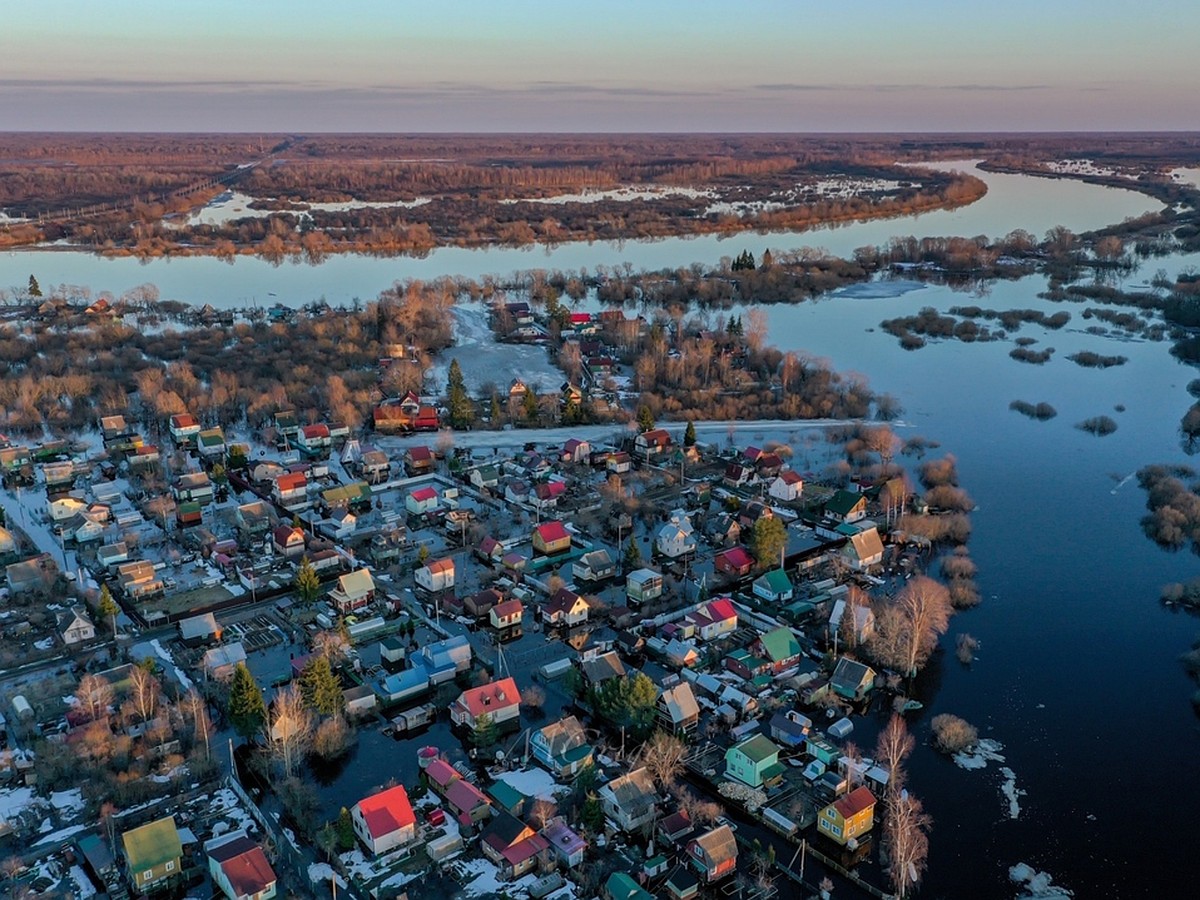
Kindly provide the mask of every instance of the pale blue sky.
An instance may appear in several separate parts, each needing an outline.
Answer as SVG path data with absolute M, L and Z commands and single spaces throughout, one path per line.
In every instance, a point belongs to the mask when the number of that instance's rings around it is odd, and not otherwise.
M 1001 4 L 887 0 L 717 3 L 674 0 L 431 2 L 195 0 L 19 3 L 9 0 L 0 24 L 0 130 L 399 131 L 793 131 L 1195 129 L 1200 127 L 1200 101 L 1193 61 L 1200 28 L 1200 2 L 1147 0 L 1136 7 L 1108 0 L 1014 0 Z

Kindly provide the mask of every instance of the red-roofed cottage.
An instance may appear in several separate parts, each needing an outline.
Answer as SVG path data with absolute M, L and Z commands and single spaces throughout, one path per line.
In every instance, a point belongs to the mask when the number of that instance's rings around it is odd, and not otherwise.
M 416 836 L 415 817 L 404 786 L 398 785 L 359 801 L 351 810 L 352 823 L 356 835 L 372 853 L 379 855 L 414 840 Z

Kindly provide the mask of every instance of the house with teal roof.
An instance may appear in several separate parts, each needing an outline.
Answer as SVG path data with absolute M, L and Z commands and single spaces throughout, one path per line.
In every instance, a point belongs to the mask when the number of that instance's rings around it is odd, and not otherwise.
M 794 587 L 786 572 L 782 569 L 775 569 L 765 573 L 755 580 L 752 586 L 753 596 L 770 603 L 782 603 L 791 600 L 794 594 Z
M 802 655 L 802 649 L 794 632 L 789 627 L 781 626 L 759 636 L 750 648 L 753 653 L 768 660 L 772 671 L 778 673 L 797 663 Z
M 725 773 L 727 777 L 735 779 L 754 788 L 773 785 L 783 778 L 784 767 L 778 760 L 780 748 L 764 735 L 757 734 L 729 748 L 725 755 Z

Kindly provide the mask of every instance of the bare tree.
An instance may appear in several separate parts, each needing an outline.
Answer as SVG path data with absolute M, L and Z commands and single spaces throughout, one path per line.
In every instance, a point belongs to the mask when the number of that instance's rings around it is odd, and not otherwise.
M 157 678 L 148 670 L 140 666 L 134 666 L 130 673 L 131 690 L 130 695 L 130 704 L 142 723 L 146 723 L 155 715 L 161 695 L 161 686 Z
M 327 657 L 331 665 L 336 665 L 348 656 L 350 644 L 346 635 L 341 630 L 333 629 L 318 632 L 313 638 L 313 653 Z
M 919 883 L 926 866 L 929 846 L 928 835 L 932 820 L 924 811 L 920 800 L 903 790 L 887 804 L 884 826 L 884 840 L 888 856 L 888 873 L 897 897 L 907 897 Z
M 908 733 L 905 721 L 901 716 L 894 714 L 880 734 L 877 741 L 875 753 L 876 761 L 888 769 L 890 774 L 888 784 L 889 794 L 899 793 L 905 780 L 903 765 L 915 746 L 914 738 Z
M 661 787 L 669 789 L 675 783 L 683 769 L 683 764 L 687 754 L 687 747 L 679 738 L 662 731 L 658 731 L 642 746 L 639 756 L 641 764 L 646 766 L 653 778 Z
M 282 765 L 285 777 L 292 777 L 311 739 L 313 730 L 312 716 L 299 689 L 293 684 L 277 693 L 268 718 L 268 741 L 275 759 Z
M 76 704 L 86 712 L 90 720 L 97 721 L 106 716 L 114 697 L 112 686 L 107 680 L 99 676 L 91 674 L 86 674 L 81 679 L 75 694 Z
M 953 609 L 948 588 L 926 576 L 917 576 L 907 583 L 893 602 L 882 605 L 876 612 L 877 630 L 871 646 L 872 652 L 882 663 L 913 676 L 926 661 L 936 645 L 938 637 L 946 632 Z
M 181 704 L 192 722 L 194 735 L 204 741 L 206 759 L 211 756 L 210 743 L 212 728 L 206 702 L 193 686 L 184 697 Z

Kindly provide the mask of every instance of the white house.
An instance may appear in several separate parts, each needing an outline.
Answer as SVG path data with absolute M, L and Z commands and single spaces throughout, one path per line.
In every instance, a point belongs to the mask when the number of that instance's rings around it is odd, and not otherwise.
M 95 626 L 81 607 L 76 606 L 58 615 L 58 632 L 64 643 L 69 646 L 95 639 Z
M 463 691 L 450 707 L 450 715 L 452 723 L 474 731 L 483 726 L 484 722 L 489 721 L 497 725 L 519 718 L 521 696 L 513 678 L 509 677 L 489 684 Z
M 656 817 L 658 797 L 651 774 L 647 768 L 643 767 L 610 781 L 599 789 L 598 796 L 605 814 L 619 829 L 628 833 L 634 833 L 644 825 L 653 821 Z
M 704 641 L 712 641 L 733 633 L 738 628 L 738 617 L 737 612 L 730 598 L 721 598 L 706 603 L 685 617 L 694 627 L 698 638 Z
M 406 499 L 406 510 L 413 515 L 427 515 L 437 510 L 439 500 L 437 492 L 433 487 L 422 487 L 409 493 Z
M 691 522 L 685 511 L 677 509 L 672 512 L 668 521 L 658 531 L 655 542 L 657 551 L 660 555 L 673 559 L 682 557 L 694 553 L 697 547 L 697 539 Z
M 771 497 L 784 502 L 791 502 L 801 499 L 803 488 L 803 478 L 796 472 L 789 469 L 782 472 L 769 484 L 768 493 Z
M 406 792 L 402 784 L 360 800 L 351 810 L 351 818 L 355 834 L 373 854 L 380 855 L 414 840 L 416 836 L 416 820 Z
M 448 590 L 453 589 L 455 582 L 455 568 L 453 559 L 449 558 L 431 560 L 415 571 L 414 578 L 417 585 L 429 593 L 437 593 Z
M 573 626 L 587 621 L 589 613 L 589 605 L 581 596 L 564 587 L 558 590 L 543 609 L 543 618 L 546 623 Z

